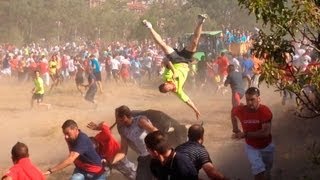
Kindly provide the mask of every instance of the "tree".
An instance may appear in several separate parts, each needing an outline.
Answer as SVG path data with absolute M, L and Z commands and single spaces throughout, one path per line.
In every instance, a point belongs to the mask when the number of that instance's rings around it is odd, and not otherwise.
M 265 80 L 268 85 L 274 85 L 280 91 L 290 91 L 296 95 L 297 102 L 300 108 L 297 115 L 304 117 L 313 117 L 320 116 L 320 73 L 318 65 L 313 67 L 306 71 L 293 67 L 293 55 L 296 53 L 292 42 L 299 43 L 305 47 L 313 49 L 314 59 L 319 55 L 320 49 L 320 0 L 294 0 L 290 1 L 284 0 L 280 1 L 272 0 L 238 0 L 241 7 L 247 9 L 256 16 L 257 21 L 262 21 L 265 28 L 271 31 L 267 34 L 264 30 L 260 30 L 258 37 L 254 44 L 254 49 L 261 58 L 263 54 L 269 54 L 264 65 L 263 75 Z M 308 93 L 306 90 L 307 87 L 312 89 L 313 93 Z

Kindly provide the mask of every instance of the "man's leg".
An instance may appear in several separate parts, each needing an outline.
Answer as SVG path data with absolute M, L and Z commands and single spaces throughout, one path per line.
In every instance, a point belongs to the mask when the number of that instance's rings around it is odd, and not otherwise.
M 262 158 L 261 152 L 257 149 L 256 149 L 251 146 L 246 144 L 245 146 L 245 150 L 249 161 L 251 165 L 251 170 L 255 180 L 264 180 L 265 176 L 265 174 L 266 168 Z
M 73 173 L 70 179 L 71 180 L 85 180 L 85 177 L 82 171 L 77 168 L 75 168 Z
M 207 15 L 205 14 L 201 15 L 198 15 L 198 21 L 192 37 L 191 41 L 186 48 L 189 52 L 196 52 L 196 51 L 198 44 L 201 34 L 203 25 L 204 22 L 207 17 Z
M 275 147 L 273 143 L 272 143 L 265 148 L 261 150 L 261 152 L 262 158 L 266 168 L 265 174 L 265 178 L 268 180 L 271 179 L 271 171 L 273 164 L 274 155 L 274 151 Z
M 130 179 L 134 180 L 136 177 L 136 172 L 137 168 L 134 163 L 130 162 L 127 158 L 126 156 L 125 158 L 114 165 L 113 168 L 117 170 L 123 174 L 125 176 Z
M 174 50 L 174 49 L 166 44 L 163 40 L 161 36 L 153 29 L 152 25 L 149 21 L 145 20 L 143 20 L 143 24 L 149 29 L 151 33 L 153 38 L 155 41 L 161 48 L 164 52 L 166 54 L 170 54 L 175 51 Z

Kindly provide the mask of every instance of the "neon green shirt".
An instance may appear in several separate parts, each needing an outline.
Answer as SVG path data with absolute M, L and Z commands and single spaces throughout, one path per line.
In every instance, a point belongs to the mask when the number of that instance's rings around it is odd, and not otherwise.
M 38 77 L 34 79 L 35 90 L 35 94 L 44 94 L 44 85 L 43 81 L 41 77 Z
M 187 78 L 189 70 L 188 64 L 184 63 L 175 63 L 177 64 L 173 64 L 173 66 L 177 75 L 178 78 L 174 80 L 172 78 L 173 73 L 172 72 L 170 69 L 166 68 L 163 74 L 163 77 L 162 77 L 165 82 L 171 82 L 175 84 L 176 88 L 175 93 L 183 102 L 187 102 L 189 99 L 189 98 L 185 93 L 183 89 L 184 84 Z

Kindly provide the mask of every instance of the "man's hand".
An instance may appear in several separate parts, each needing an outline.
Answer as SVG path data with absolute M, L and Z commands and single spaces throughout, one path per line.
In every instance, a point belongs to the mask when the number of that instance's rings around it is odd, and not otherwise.
M 98 126 L 99 128 L 99 126 L 93 122 L 91 122 L 86 126 L 90 129 L 95 130 L 99 130 Z
M 239 140 L 240 139 L 245 138 L 245 133 L 240 131 L 236 133 L 235 132 L 232 136 L 232 139 L 235 139 Z
M 46 176 L 51 174 L 51 172 L 47 171 L 42 174 Z
M 201 115 L 199 111 L 195 111 L 196 115 L 196 119 L 199 120 L 200 116 Z

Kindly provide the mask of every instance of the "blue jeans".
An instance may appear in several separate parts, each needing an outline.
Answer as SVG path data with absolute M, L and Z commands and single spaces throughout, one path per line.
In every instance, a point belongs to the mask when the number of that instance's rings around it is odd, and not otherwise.
M 98 175 L 91 173 L 89 173 L 80 169 L 76 167 L 74 170 L 74 171 L 70 179 L 71 180 L 106 180 L 107 178 L 107 176 L 105 172 L 102 172 L 104 173 Z

